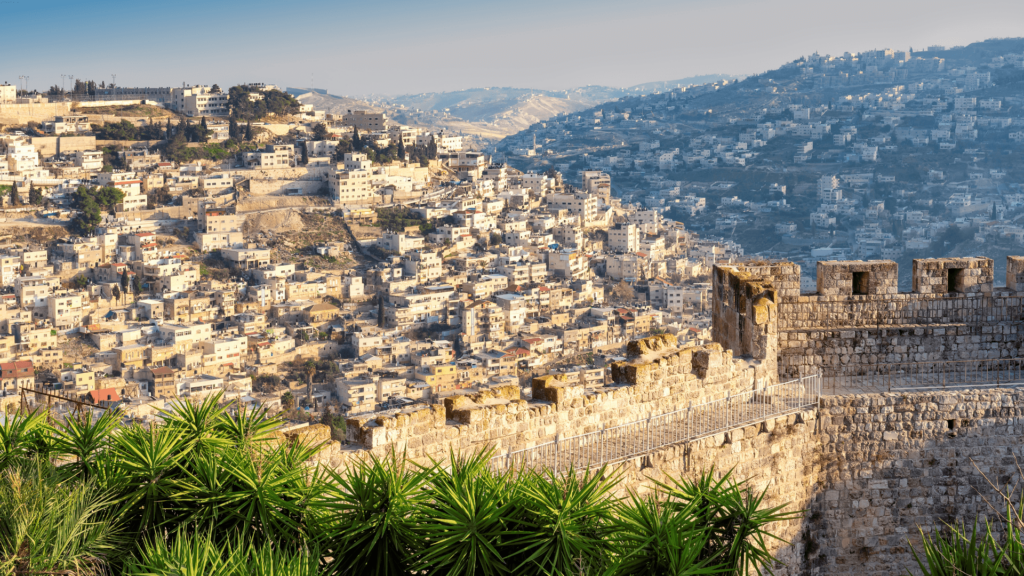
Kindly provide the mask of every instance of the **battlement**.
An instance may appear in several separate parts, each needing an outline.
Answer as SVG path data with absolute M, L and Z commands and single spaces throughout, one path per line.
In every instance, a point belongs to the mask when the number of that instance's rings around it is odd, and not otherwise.
M 922 259 L 913 261 L 913 292 L 900 293 L 897 288 L 898 266 L 894 261 L 822 261 L 817 264 L 817 294 L 776 293 L 777 319 L 777 365 L 782 379 L 820 372 L 826 375 L 872 374 L 878 365 L 992 359 L 1018 357 L 1021 348 L 1024 293 L 1017 293 L 1018 285 L 1024 289 L 1024 257 L 1007 257 L 1007 288 L 993 288 L 993 260 L 983 257 Z M 717 266 L 715 279 L 721 283 L 756 280 L 765 291 L 776 282 L 799 283 L 800 269 L 779 264 L 768 267 L 761 263 L 751 265 Z M 727 347 L 748 354 L 753 353 L 738 340 L 737 316 L 730 291 L 716 289 L 714 296 L 713 338 Z
M 777 374 L 754 359 L 738 360 L 719 344 L 679 349 L 673 335 L 657 335 L 628 343 L 630 360 L 611 365 L 613 384 L 597 388 L 587 388 L 561 374 L 545 375 L 532 380 L 532 400 L 521 398 L 519 386 L 504 386 L 474 394 L 444 398 L 444 405 L 415 406 L 390 414 L 357 416 L 347 420 L 347 437 L 351 447 L 364 449 L 380 456 L 394 448 L 414 459 L 444 458 L 451 449 L 469 451 L 492 447 L 502 453 L 526 449 L 553 441 L 557 437 L 569 437 L 669 413 L 691 404 L 698 404 L 757 389 L 775 383 Z

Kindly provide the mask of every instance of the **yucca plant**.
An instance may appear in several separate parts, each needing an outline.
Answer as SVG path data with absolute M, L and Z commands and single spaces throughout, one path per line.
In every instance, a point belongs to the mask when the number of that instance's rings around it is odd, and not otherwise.
M 301 444 L 294 444 L 265 449 L 252 454 L 231 450 L 220 451 L 217 455 L 229 486 L 220 498 L 201 503 L 218 509 L 218 527 L 223 530 L 250 535 L 259 542 L 278 542 L 301 543 L 307 535 L 307 522 L 310 506 L 317 494 L 323 491 L 323 474 L 309 469 L 295 455 L 309 452 L 309 448 Z
M 643 497 L 633 494 L 618 504 L 610 522 L 608 539 L 609 565 L 603 573 L 607 576 L 641 575 L 646 576 L 691 576 L 730 573 L 731 568 L 721 554 L 709 555 L 705 552 L 713 546 L 711 542 L 713 530 L 698 520 L 700 516 L 693 503 L 687 506 L 674 506 L 658 499 L 654 493 Z
M 930 538 L 921 531 L 923 558 L 912 545 L 911 550 L 918 567 L 925 576 L 999 576 L 1015 573 L 1005 569 L 1004 552 L 996 542 L 990 525 L 986 522 L 984 533 L 979 535 L 977 522 L 968 534 L 965 524 L 948 525 L 948 535 Z
M 164 427 L 180 432 L 186 441 L 192 444 L 193 448 L 201 454 L 212 453 L 217 449 L 231 447 L 231 442 L 222 432 L 224 428 L 223 418 L 227 408 L 221 405 L 222 393 L 217 393 L 204 398 L 200 403 L 194 403 L 188 400 L 181 400 L 174 402 L 168 410 L 162 410 L 160 414 L 164 421 Z
M 165 525 L 174 518 L 177 503 L 173 497 L 180 491 L 181 469 L 193 446 L 185 437 L 182 430 L 158 425 L 147 429 L 136 424 L 122 429 L 112 436 L 111 457 L 117 460 L 111 477 L 105 480 L 117 486 L 121 511 L 131 529 L 137 533 L 147 533 Z
M 516 485 L 508 474 L 495 474 L 488 466 L 494 450 L 486 450 L 463 458 L 451 452 L 447 470 L 437 465 L 426 488 L 429 495 L 419 529 L 425 548 L 415 562 L 414 569 L 433 574 L 488 576 L 511 573 L 511 568 L 500 551 L 504 542 L 520 535 L 510 530 L 506 516 L 514 505 Z
M 84 481 L 64 482 L 60 473 L 46 459 L 38 458 L 16 469 L 11 467 L 0 474 L 0 573 L 9 573 L 13 570 L 39 573 L 69 571 L 79 576 L 107 574 L 111 563 L 125 548 L 126 540 L 117 522 L 113 499 L 98 489 L 94 483 Z
M 619 476 L 606 477 L 607 470 L 603 467 L 596 470 L 580 471 L 570 468 L 563 476 L 550 472 L 523 471 L 515 480 L 518 485 L 509 519 L 511 529 L 522 534 L 507 543 L 504 553 L 513 563 L 517 574 L 596 574 L 606 562 L 605 539 L 608 535 L 615 499 L 611 492 L 619 482 Z
M 786 512 L 784 506 L 763 508 L 766 491 L 754 492 L 745 482 L 737 482 L 732 477 L 732 471 L 727 472 L 717 479 L 712 469 L 703 473 L 695 480 L 682 480 L 670 478 L 665 482 L 657 484 L 669 507 L 676 507 L 688 514 L 697 514 L 696 520 L 711 530 L 707 548 L 704 553 L 704 558 L 721 557 L 726 564 L 732 567 L 732 573 L 739 576 L 758 571 L 771 574 L 774 559 L 770 551 L 770 541 L 784 543 L 783 539 L 771 533 L 768 527 L 773 523 L 799 519 L 803 512 L 798 510 Z
M 53 428 L 54 443 L 53 450 L 58 456 L 71 460 L 60 468 L 66 474 L 86 480 L 91 479 L 96 472 L 95 461 L 107 449 L 113 432 L 120 422 L 121 416 L 120 411 L 105 411 L 96 417 L 92 411 L 83 411 L 77 414 L 69 415 L 64 422 Z
M 315 576 L 319 574 L 319 552 L 305 550 L 289 551 L 267 544 L 256 546 L 251 541 L 235 536 L 228 538 L 213 537 L 207 530 L 196 533 L 177 532 L 144 541 L 136 555 L 126 562 L 123 572 L 124 576 Z
M 281 425 L 281 420 L 270 416 L 265 408 L 252 409 L 241 405 L 233 415 L 226 410 L 220 414 L 213 426 L 215 433 L 231 442 L 240 449 L 246 449 L 255 444 L 260 444 L 274 439 L 274 430 Z
M 54 442 L 52 429 L 47 422 L 47 413 L 42 409 L 26 413 L 0 414 L 0 471 L 38 455 L 45 457 L 49 456 Z
M 329 480 L 315 504 L 317 538 L 321 547 L 331 558 L 327 568 L 330 574 L 361 574 L 382 576 L 408 573 L 411 558 L 423 545 L 418 529 L 427 495 L 424 486 L 434 472 L 433 467 L 417 467 L 408 462 L 405 455 L 392 454 L 385 458 L 370 457 L 369 462 L 361 462 L 340 473 L 328 469 Z

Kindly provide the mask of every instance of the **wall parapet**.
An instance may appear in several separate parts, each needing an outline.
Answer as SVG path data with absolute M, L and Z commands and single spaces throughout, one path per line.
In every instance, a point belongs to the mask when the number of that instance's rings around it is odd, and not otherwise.
M 347 439 L 352 447 L 380 455 L 394 449 L 415 459 L 444 458 L 450 450 L 471 450 L 492 447 L 502 452 L 526 449 L 551 441 L 558 435 L 565 437 L 598 431 L 625 423 L 672 412 L 683 406 L 705 402 L 771 385 L 776 381 L 775 370 L 766 370 L 763 363 L 752 360 L 734 360 L 730 351 L 717 344 L 679 349 L 672 335 L 660 335 L 630 343 L 630 349 L 638 353 L 632 360 L 611 365 L 614 384 L 596 388 L 588 388 L 559 374 L 537 377 L 532 382 L 533 399 L 522 399 L 519 386 L 504 386 L 474 394 L 446 398 L 443 405 L 415 406 L 391 413 L 361 415 L 347 419 Z

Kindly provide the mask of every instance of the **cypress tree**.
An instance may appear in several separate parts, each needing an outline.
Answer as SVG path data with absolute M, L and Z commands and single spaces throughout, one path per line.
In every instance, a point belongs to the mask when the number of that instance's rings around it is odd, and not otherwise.
M 245 140 L 247 141 L 251 141 L 253 136 L 252 133 L 252 129 L 251 122 L 250 120 L 247 124 L 245 134 Z
M 305 142 L 301 144 L 301 165 L 307 165 L 309 161 L 308 156 L 307 143 Z
M 238 140 L 240 137 L 240 131 L 237 122 L 234 118 L 231 118 L 229 122 L 229 137 L 234 140 Z
M 361 139 L 358 132 L 358 128 L 355 128 L 353 132 L 352 141 L 352 145 L 353 151 L 361 151 L 363 147 Z
M 437 158 L 437 146 L 435 140 L 432 135 L 427 145 L 427 157 L 432 160 Z
M 398 144 L 398 157 L 400 161 L 405 162 L 406 158 L 406 151 L 404 141 L 400 136 Z
M 17 183 L 12 184 L 10 191 L 10 202 L 12 206 L 16 206 L 19 204 L 19 200 L 17 190 Z
M 36 188 L 35 189 L 34 184 L 30 184 L 29 194 L 29 198 L 30 204 L 35 205 L 42 205 L 43 201 L 41 192 Z
M 383 292 L 377 292 L 378 302 L 378 327 L 385 327 L 385 309 Z

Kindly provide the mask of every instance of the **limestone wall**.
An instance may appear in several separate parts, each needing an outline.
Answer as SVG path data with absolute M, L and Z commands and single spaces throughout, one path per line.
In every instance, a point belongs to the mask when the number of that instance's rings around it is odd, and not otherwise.
M 997 486 L 1013 485 L 1021 480 L 1018 462 L 1024 462 L 1024 417 L 1024 392 L 991 390 L 948 393 L 894 394 L 823 397 L 819 416 L 818 455 L 812 468 L 818 470 L 819 488 L 808 510 L 803 539 L 807 560 L 807 574 L 874 576 L 905 573 L 913 564 L 908 541 L 920 546 L 919 528 L 930 534 L 950 522 L 993 519 L 1001 513 L 998 497 L 989 482 Z
M 615 364 L 611 369 L 616 385 L 588 389 L 555 375 L 534 379 L 532 401 L 521 398 L 519 386 L 501 387 L 474 395 L 446 398 L 444 405 L 419 406 L 392 415 L 351 417 L 347 423 L 349 441 L 352 446 L 382 455 L 394 448 L 416 459 L 445 458 L 451 449 L 472 451 L 490 446 L 502 453 L 520 450 L 553 441 L 557 435 L 564 438 L 676 411 L 685 407 L 775 383 L 774 372 L 764 370 L 764 366 L 753 360 L 733 360 L 731 352 L 716 344 L 679 350 L 672 335 L 664 335 L 632 343 L 638 354 L 634 361 Z
M 992 288 L 992 260 L 985 258 L 915 260 L 914 277 L 915 293 L 896 293 L 897 265 L 890 261 L 818 262 L 818 295 L 794 295 L 791 289 L 777 290 L 778 344 L 778 367 L 781 379 L 816 372 L 832 375 L 873 373 L 878 366 L 903 363 L 1010 358 L 1021 356 L 1024 309 L 1024 294 L 1016 291 L 1018 275 L 1024 283 L 1024 258 L 1009 257 L 1007 269 L 1008 288 Z M 799 269 L 782 264 L 764 265 L 756 264 L 715 268 L 757 278 L 773 286 L 799 285 Z M 715 289 L 713 327 L 736 325 L 728 306 L 729 293 Z M 735 336 L 723 329 L 715 332 L 715 340 L 729 346 L 739 346 Z M 725 272 L 716 272 L 716 279 Z
M 763 277 L 747 269 L 716 265 L 713 276 L 712 335 L 714 341 L 731 350 L 738 356 L 749 356 L 764 363 L 767 371 L 776 372 L 776 360 L 778 353 L 778 310 L 776 301 L 779 296 L 772 283 L 771 276 Z

